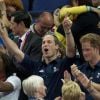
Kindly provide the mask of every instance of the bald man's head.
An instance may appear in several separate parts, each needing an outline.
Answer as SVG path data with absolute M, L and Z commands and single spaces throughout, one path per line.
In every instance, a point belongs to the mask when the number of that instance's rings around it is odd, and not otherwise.
M 53 15 L 49 12 L 45 12 L 41 13 L 41 15 L 39 16 L 39 20 L 40 20 L 46 24 L 49 25 L 47 24 L 51 25 L 55 24 L 54 23 Z
M 42 35 L 46 34 L 46 32 L 48 32 L 51 28 L 52 30 L 53 24 L 54 26 L 54 22 L 53 15 L 51 13 L 47 12 L 42 12 L 44 13 L 41 13 L 37 20 L 36 25 L 37 26 L 36 29 L 37 32 Z

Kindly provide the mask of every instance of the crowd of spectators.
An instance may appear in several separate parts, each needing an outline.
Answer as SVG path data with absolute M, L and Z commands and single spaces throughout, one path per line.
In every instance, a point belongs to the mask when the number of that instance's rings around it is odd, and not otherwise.
M 71 0 L 70 4 L 63 5 L 62 7 L 58 7 L 53 13 L 46 11 L 40 13 L 38 17 L 36 17 L 35 22 L 32 21 L 33 18 L 30 12 L 24 10 L 23 2 L 20 0 L 0 0 L 0 100 L 100 100 L 100 34 L 100 0 Z

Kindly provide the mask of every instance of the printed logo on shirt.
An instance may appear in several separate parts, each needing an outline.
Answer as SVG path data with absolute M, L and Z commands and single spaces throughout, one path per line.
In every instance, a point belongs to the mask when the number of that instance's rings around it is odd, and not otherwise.
M 60 70 L 56 67 L 53 67 L 53 71 L 56 72 Z
M 97 78 L 100 78 L 100 73 L 98 73 L 97 76 Z
M 43 73 L 44 73 L 44 70 L 42 69 L 38 72 Z

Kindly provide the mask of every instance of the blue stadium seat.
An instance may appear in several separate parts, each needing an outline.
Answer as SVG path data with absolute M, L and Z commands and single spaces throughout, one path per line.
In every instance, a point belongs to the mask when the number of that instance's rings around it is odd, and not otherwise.
M 29 0 L 22 0 L 25 10 L 27 10 L 28 12 L 29 8 Z
M 34 0 L 32 10 L 34 12 L 39 12 L 48 11 L 52 12 L 53 11 L 57 8 L 64 5 L 69 4 L 69 0 Z M 28 0 L 26 0 L 26 1 L 27 1 Z

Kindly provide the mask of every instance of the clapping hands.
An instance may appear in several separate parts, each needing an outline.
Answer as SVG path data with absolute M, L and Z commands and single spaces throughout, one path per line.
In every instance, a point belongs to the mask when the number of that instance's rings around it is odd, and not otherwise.
M 63 83 L 63 84 L 71 80 L 71 76 L 69 72 L 66 70 L 64 72 L 64 79 L 61 79 Z
M 82 73 L 74 63 L 71 67 L 71 71 L 73 76 L 86 88 L 90 87 L 89 86 L 90 81 L 85 74 Z

